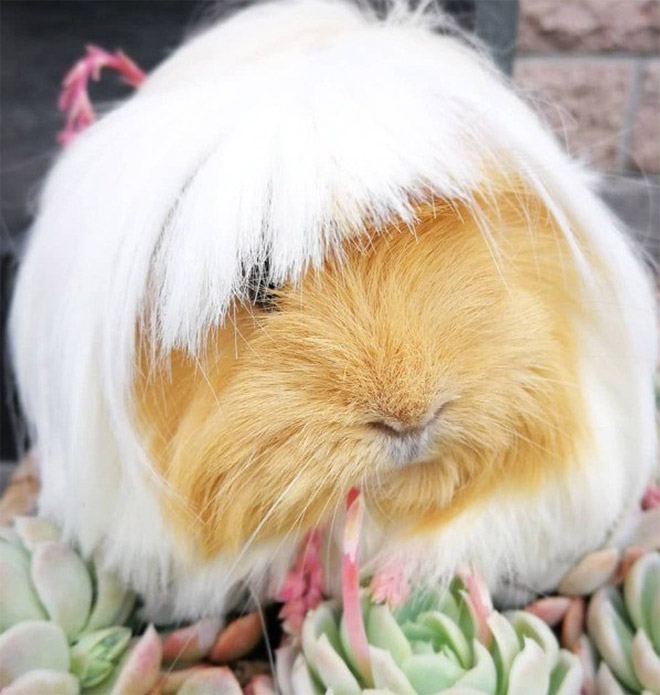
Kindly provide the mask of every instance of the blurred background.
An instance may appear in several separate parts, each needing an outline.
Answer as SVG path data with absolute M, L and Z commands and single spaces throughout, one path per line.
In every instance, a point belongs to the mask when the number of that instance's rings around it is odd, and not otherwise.
M 524 96 L 535 105 L 571 153 L 592 164 L 602 175 L 601 188 L 604 197 L 646 247 L 650 256 L 660 263 L 660 0 L 447 0 L 442 3 L 467 30 L 478 33 L 504 71 L 511 75 Z M 202 23 L 211 11 L 215 17 L 248 3 L 179 0 L 1 0 L 0 5 L 0 340 L 3 367 L 0 373 L 0 461 L 13 461 L 17 454 L 16 430 L 20 433 L 6 353 L 6 315 L 17 259 L 32 215 L 39 184 L 58 149 L 55 139 L 64 122 L 56 107 L 62 76 L 83 54 L 87 42 L 111 50 L 121 48 L 148 72 L 174 49 L 187 32 Z M 129 93 L 111 73 L 90 91 L 96 107 Z M 0 466 L 0 488 L 9 468 L 6 463 Z

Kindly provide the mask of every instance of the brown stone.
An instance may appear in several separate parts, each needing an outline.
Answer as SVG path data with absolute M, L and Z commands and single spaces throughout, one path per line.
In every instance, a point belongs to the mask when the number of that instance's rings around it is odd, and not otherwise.
M 549 59 L 529 58 L 517 60 L 514 72 L 515 81 L 527 99 L 553 129 L 568 151 L 602 169 L 612 170 L 618 167 L 623 128 L 633 67 L 629 60 Z
M 15 516 L 30 515 L 35 513 L 38 495 L 40 490 L 40 479 L 38 466 L 35 454 L 31 449 L 23 458 L 12 474 L 11 480 L 0 498 L 0 525 L 9 525 Z
M 642 78 L 641 91 L 633 128 L 630 158 L 632 167 L 645 172 L 660 173 L 660 61 L 656 60 L 646 66 Z
M 660 52 L 660 2 L 656 0 L 520 0 L 520 18 L 518 30 L 518 49 L 523 52 L 547 52 L 557 50 L 600 51 L 620 51 L 653 54 Z

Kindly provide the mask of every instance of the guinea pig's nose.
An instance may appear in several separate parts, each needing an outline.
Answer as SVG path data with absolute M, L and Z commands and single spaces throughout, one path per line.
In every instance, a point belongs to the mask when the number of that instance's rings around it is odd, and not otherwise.
M 424 417 L 412 423 L 403 421 L 395 418 L 383 418 L 371 421 L 369 424 L 372 428 L 381 432 L 393 438 L 408 438 L 412 436 L 421 435 L 425 433 L 440 417 L 447 403 L 444 403 L 438 407 Z
M 393 462 L 398 465 L 406 464 L 418 460 L 425 455 L 432 440 L 432 427 L 440 417 L 444 409 L 444 405 L 436 408 L 422 417 L 409 420 L 387 417 L 382 417 L 369 423 L 374 430 L 382 434 L 387 445 L 387 450 Z

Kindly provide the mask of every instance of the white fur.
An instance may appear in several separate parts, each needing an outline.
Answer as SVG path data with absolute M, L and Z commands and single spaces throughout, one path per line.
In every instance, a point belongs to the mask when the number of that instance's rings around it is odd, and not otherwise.
M 459 560 L 473 559 L 497 589 L 510 565 L 523 583 L 545 589 L 563 567 L 562 553 L 572 556 L 605 542 L 606 531 L 639 496 L 651 469 L 655 448 L 651 378 L 656 360 L 652 296 L 643 273 L 612 218 L 589 189 L 581 168 L 569 160 L 488 63 L 457 39 L 434 35 L 426 18 L 398 4 L 384 23 L 350 5 L 320 0 L 287 0 L 251 8 L 195 37 L 158 68 L 131 98 L 99 121 L 61 155 L 46 182 L 17 285 L 11 317 L 13 357 L 22 399 L 36 438 L 43 476 L 42 511 L 60 521 L 66 532 L 149 596 L 169 595 L 178 615 L 197 615 L 232 602 L 231 583 L 252 576 L 261 586 L 269 564 L 281 574 L 291 555 L 274 545 L 200 569 L 189 562 L 184 548 L 176 546 L 164 526 L 157 501 L 160 485 L 137 438 L 129 395 L 134 366 L 135 327 L 146 315 L 163 351 L 180 346 L 194 353 L 209 328 L 222 322 L 230 299 L 244 292 L 244 271 L 270 255 L 271 280 L 296 279 L 308 264 L 318 264 L 340 237 L 399 216 L 412 221 L 411 201 L 435 196 L 472 201 L 475 190 L 487 191 L 494 168 L 520 175 L 551 208 L 582 265 L 598 327 L 581 331 L 583 382 L 598 447 L 584 477 L 570 491 L 552 490 L 529 502 L 495 500 L 479 519 L 462 518 L 437 541 L 434 555 L 425 541 L 420 555 L 425 573 L 449 572 Z M 608 273 L 594 276 L 581 253 L 577 234 L 595 249 Z

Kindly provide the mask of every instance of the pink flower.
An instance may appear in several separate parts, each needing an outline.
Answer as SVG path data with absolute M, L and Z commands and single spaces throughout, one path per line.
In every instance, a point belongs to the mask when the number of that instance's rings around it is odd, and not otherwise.
M 307 612 L 315 607 L 322 601 L 324 584 L 320 555 L 322 539 L 321 529 L 314 529 L 304 538 L 295 566 L 288 572 L 282 585 L 277 593 L 276 598 L 284 603 L 279 615 L 283 622 L 283 626 L 286 632 L 295 636 L 299 635 L 303 620 Z

